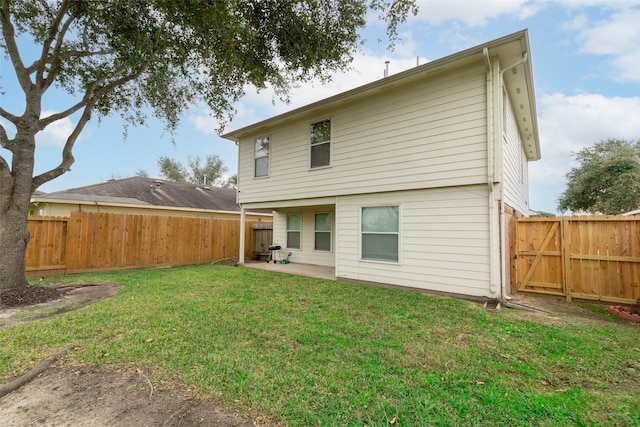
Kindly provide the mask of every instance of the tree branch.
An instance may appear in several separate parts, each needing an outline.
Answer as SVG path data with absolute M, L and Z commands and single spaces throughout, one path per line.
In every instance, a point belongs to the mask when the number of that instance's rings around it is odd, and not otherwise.
M 66 110 L 46 117 L 39 120 L 39 129 L 43 129 L 50 124 L 61 119 L 68 117 L 84 107 L 93 100 L 94 103 L 102 96 L 106 93 L 104 90 L 98 92 L 94 92 L 95 88 L 97 85 L 106 81 L 114 75 L 119 75 L 125 72 L 126 68 L 124 67 L 111 73 L 105 74 L 91 83 L 87 89 L 85 95 L 82 100 L 77 103 Z M 110 90 L 118 86 L 119 84 L 107 85 L 102 89 L 107 88 Z M 132 79 L 128 78 L 120 84 L 123 84 Z M 114 81 L 115 84 L 123 79 Z M 136 77 L 140 74 L 133 73 Z
M 59 53 L 57 59 L 63 61 L 70 58 L 84 58 L 94 56 L 106 55 L 115 53 L 115 51 L 111 50 L 94 51 L 72 50 L 68 50 Z M 37 60 L 28 67 L 26 68 L 29 73 L 30 74 L 36 71 L 41 61 Z M 54 56 L 50 55 L 46 60 L 46 64 L 52 64 Z
M 45 66 L 49 58 L 49 51 L 58 31 L 58 29 L 69 7 L 69 0 L 63 0 L 58 11 L 57 15 L 49 28 L 49 30 L 46 38 L 43 42 L 40 58 L 36 61 L 38 65 L 37 66 L 35 80 L 37 85 L 40 86 L 45 80 L 44 78 Z M 58 49 L 64 37 L 64 33 L 70 24 L 74 19 L 73 15 L 65 24 L 66 28 L 64 26 L 56 45 L 56 49 Z M 55 52 L 50 62 L 55 63 L 56 58 Z M 50 70 L 50 75 L 51 73 L 53 70 Z
M 75 11 L 63 25 L 59 33 L 55 48 L 52 56 L 46 59 L 51 62 L 51 68 L 48 73 L 47 77 L 44 81 L 42 85 L 43 90 L 47 90 L 55 80 L 58 74 L 65 56 L 61 55 L 62 47 L 66 34 L 71 25 L 77 18 L 79 15 Z
M 9 171 L 9 166 L 5 158 L 1 156 L 0 157 L 0 176 L 2 176 L 8 173 Z
M 59 54 L 59 59 L 66 59 L 74 57 L 77 58 L 82 58 L 86 57 L 95 56 L 106 55 L 115 53 L 115 51 L 111 50 L 92 51 L 74 50 L 67 50 Z
M 127 74 L 96 90 L 96 86 L 110 78 L 124 74 L 128 68 L 124 67 L 111 73 L 108 73 L 97 79 L 88 87 L 85 96 L 83 100 L 66 110 L 62 112 L 51 115 L 39 120 L 39 129 L 43 129 L 51 123 L 69 116 L 85 106 L 90 104 L 94 105 L 100 98 L 116 88 L 138 78 L 148 67 L 152 60 L 156 56 L 157 52 L 155 49 L 149 56 L 146 61 L 142 63 L 136 71 L 130 74 Z
M 14 391 L 28 383 L 44 372 L 55 360 L 64 355 L 74 348 L 70 346 L 62 350 L 45 359 L 29 371 L 20 377 L 9 383 L 0 386 L 0 398 Z
M 5 158 L 0 155 L 0 188 L 4 188 L 4 184 L 2 182 L 3 178 L 10 176 L 10 171 L 9 166 Z M 10 145 L 9 142 L 10 142 L 5 129 L 4 126 L 0 125 L 0 146 L 8 150 Z
M 74 145 L 83 129 L 90 119 L 93 106 L 93 104 L 87 104 L 81 117 L 73 131 L 67 139 L 62 151 L 62 161 L 58 166 L 33 178 L 31 187 L 32 193 L 41 185 L 62 175 L 68 171 L 75 160 L 72 153 Z
M 146 70 L 157 52 L 153 51 L 144 63 L 134 73 L 126 75 L 120 78 L 115 80 L 96 91 L 89 99 L 85 99 L 86 105 L 83 113 L 74 130 L 68 138 L 62 152 L 62 161 L 58 166 L 33 178 L 32 183 L 32 192 L 36 190 L 39 186 L 60 176 L 68 171 L 75 160 L 72 153 L 75 142 L 90 119 L 92 110 L 96 102 L 102 97 L 117 87 L 137 78 Z M 42 124 L 45 123 L 49 124 L 66 116 L 60 116 L 60 114 L 56 114 L 40 120 L 38 124 L 43 128 Z M 50 118 L 59 116 L 52 120 Z
M 18 120 L 18 117 L 12 114 L 0 107 L 0 117 L 2 117 L 14 124 L 16 124 Z
M 13 187 L 12 178 L 13 180 L 9 166 L 5 158 L 0 155 L 0 188 L 4 189 L 9 188 Z M 0 208 L 1 210 L 6 203 L 6 198 L 0 195 Z
M 83 100 L 77 103 L 66 110 L 62 112 L 53 114 L 44 118 L 40 119 L 38 122 L 38 129 L 41 130 L 45 128 L 52 123 L 70 116 L 81 109 L 87 105 L 88 101 L 87 99 L 83 99 Z
M 20 56 L 19 50 L 16 43 L 15 36 L 15 30 L 10 18 L 10 0 L 2 0 L 2 5 L 0 9 L 0 22 L 6 49 L 8 53 L 15 71 L 18 81 L 25 92 L 28 92 L 32 84 L 28 73 Z
M 0 123 L 0 146 L 4 148 L 7 148 L 9 144 L 8 145 L 9 140 L 8 136 L 4 127 Z

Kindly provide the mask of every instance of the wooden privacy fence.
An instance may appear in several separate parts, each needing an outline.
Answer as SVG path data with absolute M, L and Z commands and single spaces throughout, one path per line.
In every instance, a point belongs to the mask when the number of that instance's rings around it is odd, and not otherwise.
M 564 296 L 569 302 L 573 298 L 596 300 L 619 303 L 635 303 L 640 296 L 640 217 L 604 216 L 587 217 L 521 218 L 515 220 L 515 239 L 513 243 L 514 254 L 515 286 L 518 291 Z
M 28 227 L 31 235 L 25 258 L 27 276 L 75 273 L 82 272 L 206 263 L 221 259 L 239 256 L 240 221 L 233 219 L 217 219 L 101 213 L 72 212 L 70 217 L 29 217 Z M 258 222 L 248 221 L 245 225 L 245 258 L 250 254 L 252 246 L 252 226 Z

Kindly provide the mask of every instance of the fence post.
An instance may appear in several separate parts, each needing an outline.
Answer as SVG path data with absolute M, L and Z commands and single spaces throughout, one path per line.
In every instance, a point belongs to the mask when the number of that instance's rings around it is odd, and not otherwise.
M 563 217 L 561 220 L 561 252 L 563 271 L 562 277 L 566 301 L 571 303 L 573 289 L 571 279 L 572 275 L 570 274 L 571 262 L 570 252 L 571 236 L 571 225 L 569 217 Z
M 519 218 L 514 218 L 513 222 L 514 228 L 512 235 L 512 245 L 513 251 L 510 262 L 513 263 L 511 285 L 511 292 L 517 292 L 519 285 L 519 270 L 518 263 L 519 265 L 518 254 L 518 241 L 520 231 Z

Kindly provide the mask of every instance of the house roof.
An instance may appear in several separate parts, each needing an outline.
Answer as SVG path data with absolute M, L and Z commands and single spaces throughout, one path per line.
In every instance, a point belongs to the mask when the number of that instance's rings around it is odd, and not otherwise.
M 31 201 L 38 202 L 64 201 L 77 202 L 99 202 L 109 204 L 141 205 L 152 206 L 173 207 L 225 211 L 239 211 L 240 207 L 236 202 L 236 190 L 231 188 L 209 187 L 143 177 L 132 177 L 118 180 L 112 180 L 102 183 L 34 196 Z
M 529 160 L 540 160 L 540 149 L 529 41 L 527 29 L 506 36 L 413 68 L 316 102 L 224 134 L 223 138 L 238 141 L 242 138 L 290 120 L 298 118 L 312 111 L 323 109 L 334 108 L 338 105 L 368 96 L 375 92 L 406 84 L 469 62 L 485 60 L 485 53 L 490 58 L 499 60 L 501 70 L 506 70 L 503 75 L 513 106 L 520 134 Z

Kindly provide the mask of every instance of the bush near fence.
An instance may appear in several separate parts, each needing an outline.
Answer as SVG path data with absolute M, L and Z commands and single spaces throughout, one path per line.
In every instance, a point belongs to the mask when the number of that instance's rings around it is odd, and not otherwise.
M 232 219 L 215 219 L 103 213 L 72 212 L 70 217 L 47 217 L 33 216 L 29 218 L 28 226 L 31 237 L 26 253 L 26 272 L 28 277 L 85 272 L 209 263 L 217 260 L 239 256 L 240 221 Z M 245 224 L 245 258 L 250 256 L 252 245 L 252 226 L 258 222 L 248 220 Z

